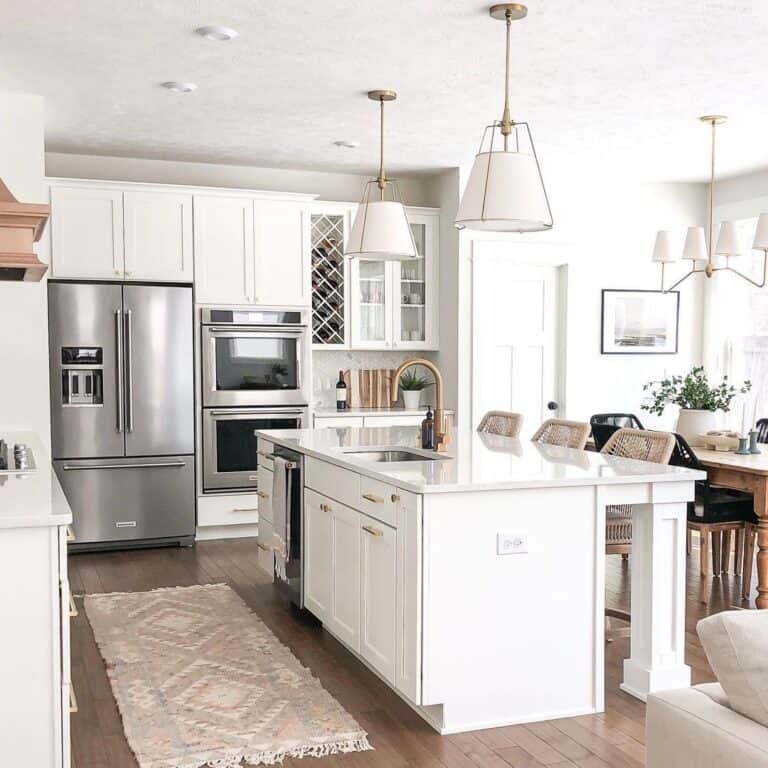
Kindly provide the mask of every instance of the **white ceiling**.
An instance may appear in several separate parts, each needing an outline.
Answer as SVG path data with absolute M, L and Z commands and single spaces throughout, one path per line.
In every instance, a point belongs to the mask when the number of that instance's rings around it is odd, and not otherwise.
M 0 11 L 0 89 L 42 93 L 47 101 L 47 150 L 325 170 L 373 171 L 377 158 L 377 107 L 363 96 L 370 88 L 394 88 L 401 94 L 386 115 L 389 171 L 412 174 L 458 165 L 475 152 L 483 126 L 500 113 L 503 93 L 503 25 L 488 18 L 485 4 L 463 0 L 324 0 L 303 4 L 258 0 L 26 0 L 2 3 Z M 754 0 L 530 0 L 530 17 L 513 25 L 512 118 L 529 120 L 546 170 L 545 148 L 556 146 L 603 164 L 659 180 L 705 179 L 708 171 L 708 133 L 694 118 L 710 111 L 727 113 L 732 119 L 721 133 L 718 164 L 723 173 L 732 174 L 767 166 L 768 1 Z M 241 36 L 228 44 L 208 41 L 193 34 L 193 29 L 206 23 L 236 27 Z M 190 95 L 170 93 L 158 86 L 165 80 L 192 80 L 200 87 Z M 361 142 L 359 149 L 339 149 L 332 144 L 341 138 Z

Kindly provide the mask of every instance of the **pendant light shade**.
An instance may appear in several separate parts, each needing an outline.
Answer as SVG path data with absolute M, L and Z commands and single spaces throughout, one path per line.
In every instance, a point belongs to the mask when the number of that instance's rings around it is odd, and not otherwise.
M 704 228 L 700 226 L 693 226 L 688 228 L 685 240 L 682 256 L 683 259 L 694 261 L 706 261 L 708 256 L 705 237 Z
M 665 230 L 657 232 L 653 253 L 652 260 L 658 263 L 670 263 L 676 261 L 677 257 L 674 251 L 672 240 L 672 232 Z
M 384 143 L 384 102 L 396 100 L 396 92 L 388 90 L 377 90 L 368 92 L 368 98 L 380 103 L 380 164 L 378 178 L 367 183 L 352 228 L 345 250 L 345 256 L 380 261 L 403 260 L 419 258 L 405 208 L 402 202 L 396 182 L 387 178 L 384 169 L 383 149 Z
M 739 256 L 742 253 L 735 223 L 731 221 L 722 221 L 715 250 L 715 254 L 731 257 Z
M 505 232 L 533 232 L 552 229 L 553 219 L 528 123 L 513 121 L 510 116 L 509 101 L 509 82 L 510 30 L 512 21 L 524 18 L 527 14 L 527 7 L 518 3 L 507 3 L 492 6 L 489 11 L 492 18 L 506 22 L 505 102 L 502 118 L 486 128 L 458 209 L 455 225 L 460 229 L 467 228 L 477 230 Z
M 768 213 L 762 213 L 759 217 L 756 231 L 752 247 L 753 249 L 758 250 L 768 251 Z

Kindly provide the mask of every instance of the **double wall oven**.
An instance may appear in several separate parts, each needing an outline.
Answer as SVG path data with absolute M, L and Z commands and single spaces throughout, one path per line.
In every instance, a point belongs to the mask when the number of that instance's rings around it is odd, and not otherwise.
M 307 313 L 302 311 L 207 309 L 201 311 L 203 435 L 203 492 L 210 493 L 256 490 L 257 484 L 257 457 L 255 431 L 262 429 L 293 429 L 307 426 L 309 394 L 307 376 L 310 342 Z

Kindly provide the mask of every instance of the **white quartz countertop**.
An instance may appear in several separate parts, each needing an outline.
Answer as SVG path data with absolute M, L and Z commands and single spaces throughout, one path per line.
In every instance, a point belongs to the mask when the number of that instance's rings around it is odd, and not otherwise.
M 597 453 L 554 446 L 540 445 L 524 440 L 474 433 L 464 441 L 455 436 L 447 455 L 425 450 L 426 455 L 444 457 L 437 461 L 414 461 L 383 463 L 367 460 L 349 452 L 363 448 L 418 448 L 419 429 L 414 427 L 339 428 L 259 431 L 257 435 L 273 443 L 417 493 L 483 491 L 528 488 L 704 480 L 705 473 L 684 468 L 613 457 Z
M 350 408 L 340 411 L 332 406 L 319 406 L 314 409 L 314 415 L 322 418 L 343 417 L 370 416 L 425 416 L 427 409 L 426 405 L 417 409 L 393 408 Z M 454 414 L 453 410 L 446 409 L 445 414 Z
M 45 526 L 57 526 L 66 525 L 72 522 L 72 512 L 53 469 L 50 458 L 37 434 L 30 432 L 7 432 L 0 429 L 0 438 L 7 441 L 11 453 L 15 443 L 25 443 L 31 448 L 36 465 L 35 471 L 6 474 L 0 474 L 0 529 Z

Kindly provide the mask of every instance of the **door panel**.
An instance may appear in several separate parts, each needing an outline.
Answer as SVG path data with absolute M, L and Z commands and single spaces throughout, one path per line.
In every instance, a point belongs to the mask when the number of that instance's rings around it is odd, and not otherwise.
M 118 335 L 122 310 L 122 294 L 120 285 L 100 285 L 48 282 L 50 379 L 52 434 L 52 451 L 54 457 L 79 458 L 120 457 L 124 456 L 124 437 L 120 427 L 118 401 Z M 64 405 L 62 354 L 62 347 L 82 347 L 101 351 L 101 365 L 94 364 L 93 369 L 101 371 L 103 399 L 102 405 Z M 77 365 L 73 369 L 84 369 L 90 367 Z
M 190 288 L 170 286 L 137 286 L 127 285 L 123 287 L 126 346 L 126 456 L 137 456 L 192 453 L 194 449 L 194 432 L 192 292 Z
M 130 191 L 124 193 L 125 249 L 125 279 L 161 281 L 191 282 L 193 278 L 192 237 L 192 195 L 173 192 L 144 192 Z
M 360 550 L 359 513 L 352 509 L 328 499 L 326 503 L 330 506 L 333 528 L 332 616 L 329 623 L 333 632 L 353 649 L 359 652 L 360 632 Z
M 73 530 L 78 544 L 100 542 L 193 536 L 195 531 L 195 508 L 194 459 L 189 456 L 166 456 L 141 459 L 131 459 L 74 461 L 68 460 L 54 462 L 54 467 L 73 512 Z
M 304 521 L 305 525 L 304 537 L 305 545 L 304 562 L 305 574 L 304 588 L 305 607 L 324 623 L 331 615 L 332 587 L 332 559 L 333 545 L 332 520 L 330 512 L 325 511 L 325 502 L 323 497 L 307 489 L 305 493 Z
M 395 683 L 396 650 L 396 530 L 365 515 L 360 514 L 361 558 L 361 626 L 360 653 L 389 683 Z
M 478 424 L 483 414 L 490 410 L 508 410 L 523 414 L 523 435 L 531 435 L 544 420 L 558 414 L 546 410 L 547 401 L 560 401 L 558 367 L 559 353 L 558 272 L 556 267 L 523 267 L 508 254 L 483 256 L 481 250 L 473 264 L 473 427 Z

